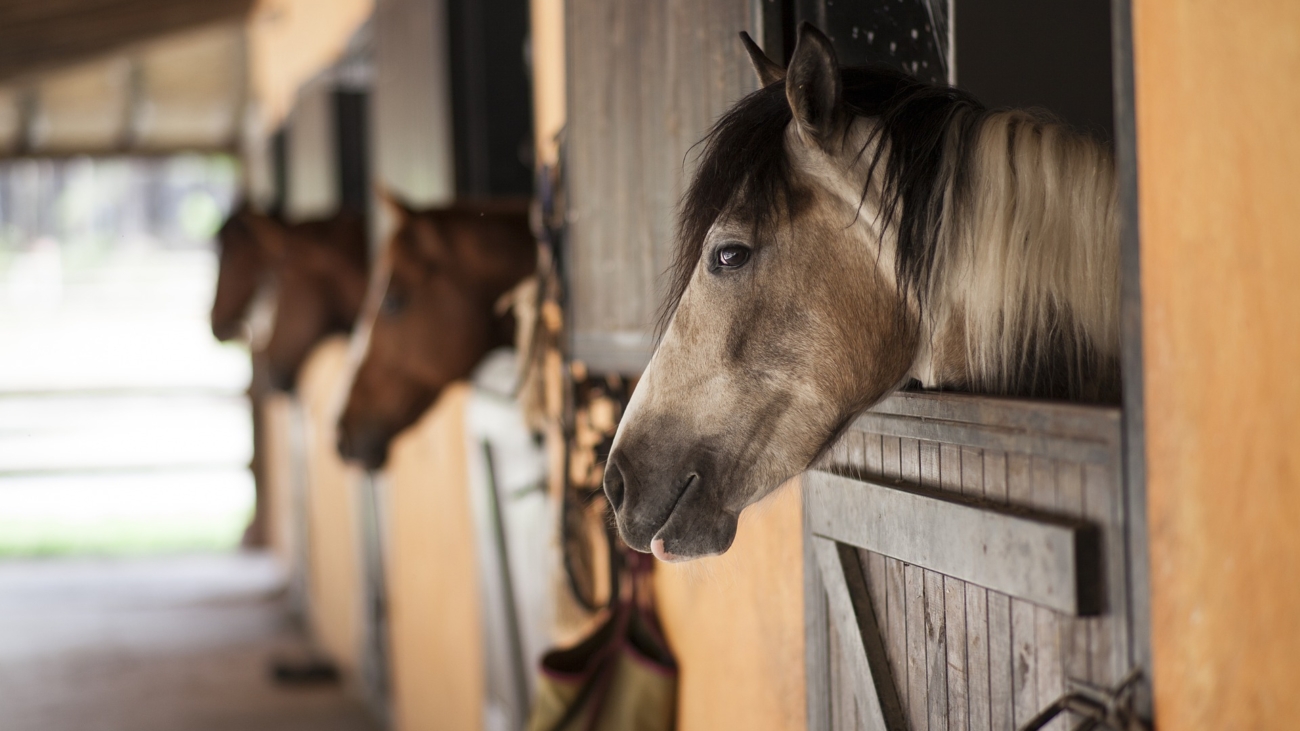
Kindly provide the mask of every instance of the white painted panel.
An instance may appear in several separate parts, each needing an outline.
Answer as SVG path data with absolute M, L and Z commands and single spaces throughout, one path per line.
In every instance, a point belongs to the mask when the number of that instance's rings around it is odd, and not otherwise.
M 411 203 L 422 206 L 448 202 L 455 196 L 455 184 L 446 3 L 442 0 L 379 0 L 376 6 L 375 27 L 376 73 L 372 104 L 372 125 L 375 150 L 375 182 L 389 188 Z
M 328 216 L 337 210 L 339 194 L 335 116 L 332 84 L 318 83 L 304 87 L 288 120 L 288 193 L 285 213 L 292 221 Z

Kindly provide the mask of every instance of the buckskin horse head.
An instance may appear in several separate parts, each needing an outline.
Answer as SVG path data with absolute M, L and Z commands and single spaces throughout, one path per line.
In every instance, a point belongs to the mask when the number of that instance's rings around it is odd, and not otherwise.
M 342 212 L 330 218 L 286 225 L 272 219 L 253 220 L 252 224 L 265 257 L 276 281 L 276 301 L 271 333 L 264 349 L 272 385 L 283 390 L 292 390 L 302 364 L 313 347 L 331 334 L 350 332 L 361 309 L 369 274 L 367 234 L 364 217 L 348 212 Z
M 783 70 L 743 36 L 763 87 L 738 102 L 710 131 L 679 213 L 672 282 L 659 344 L 633 395 L 612 446 L 604 483 L 622 537 L 632 547 L 670 561 L 721 553 L 730 547 L 742 511 L 812 464 L 856 415 L 913 378 L 929 388 L 1096 400 L 1114 399 L 1118 388 L 1118 231 L 1113 163 L 1105 146 L 1048 119 L 1021 111 L 990 111 L 956 89 L 932 86 L 885 67 L 841 68 L 828 38 L 805 23 L 788 68 Z
M 513 342 L 514 319 L 496 306 L 503 295 L 536 269 L 536 245 L 529 226 L 526 202 L 465 202 L 420 211 L 389 198 L 399 223 L 380 259 L 365 313 L 364 353 L 357 368 L 339 428 L 339 453 L 374 470 L 384 464 L 392 437 L 415 422 L 450 382 L 466 377 L 490 349 Z

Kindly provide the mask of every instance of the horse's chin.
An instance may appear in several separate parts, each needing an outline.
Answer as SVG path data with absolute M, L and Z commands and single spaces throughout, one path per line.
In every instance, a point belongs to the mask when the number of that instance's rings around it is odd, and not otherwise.
M 622 519 L 618 520 L 620 532 L 626 544 L 636 550 L 650 553 L 662 561 L 674 563 L 725 553 L 733 543 L 737 528 L 737 516 L 725 509 L 721 509 L 699 490 L 687 489 L 658 529 L 633 529 Z
M 655 535 L 650 544 L 650 552 L 662 562 L 677 563 L 722 554 L 730 548 L 735 538 L 737 527 L 737 517 L 727 512 L 712 516 L 698 515 L 681 516 L 680 511 L 675 511 L 666 524 Z
M 358 463 L 367 470 L 376 471 L 382 468 L 387 461 L 391 436 L 386 431 L 375 429 L 361 429 L 351 428 L 345 424 L 341 424 L 338 431 L 338 440 L 337 451 L 345 460 Z
M 662 560 L 676 561 L 723 553 L 729 548 L 735 536 L 738 511 L 729 510 L 728 487 L 736 487 L 716 480 L 716 454 L 708 449 L 696 448 L 684 450 L 687 456 L 668 469 L 661 468 L 667 461 L 641 450 L 630 450 L 624 445 L 615 447 L 606 465 L 604 488 L 615 515 L 620 536 L 629 547 L 642 553 L 652 553 Z M 656 467 L 636 469 L 634 465 L 648 463 Z

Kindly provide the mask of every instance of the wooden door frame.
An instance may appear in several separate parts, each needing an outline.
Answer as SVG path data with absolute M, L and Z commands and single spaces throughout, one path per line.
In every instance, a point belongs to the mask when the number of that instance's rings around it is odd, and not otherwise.
M 1151 670 L 1151 624 L 1147 512 L 1144 380 L 1142 338 L 1137 151 L 1133 55 L 1132 0 L 1111 0 L 1115 156 L 1119 187 L 1121 273 L 1121 367 L 1123 386 L 1123 427 L 1124 495 L 1127 511 L 1127 543 L 1130 584 L 1129 588 L 1132 665 L 1141 670 L 1144 678 L 1136 698 L 1139 712 L 1145 717 L 1152 718 L 1150 686 Z

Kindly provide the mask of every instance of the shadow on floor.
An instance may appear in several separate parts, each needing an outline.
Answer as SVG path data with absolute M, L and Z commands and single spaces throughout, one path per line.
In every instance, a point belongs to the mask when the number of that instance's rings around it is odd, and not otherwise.
M 339 685 L 287 688 L 271 683 L 267 670 L 271 657 L 304 653 L 304 639 L 286 618 L 280 574 L 266 555 L 246 553 L 145 558 L 51 559 L 0 562 L 0 707 L 6 731 L 379 731 L 359 699 Z

